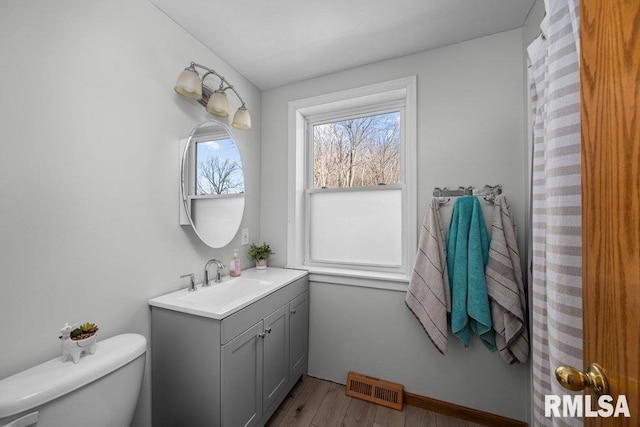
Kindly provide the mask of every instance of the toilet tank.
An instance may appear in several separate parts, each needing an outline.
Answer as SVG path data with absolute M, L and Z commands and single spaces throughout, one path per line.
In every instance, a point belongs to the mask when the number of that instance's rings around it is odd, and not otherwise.
M 77 364 L 70 361 L 62 362 L 60 357 L 21 372 L 0 381 L 0 427 L 11 426 L 82 427 L 126 427 L 130 425 L 137 403 L 142 382 L 147 344 L 146 337 L 136 334 L 123 334 L 98 342 L 95 355 L 83 355 Z

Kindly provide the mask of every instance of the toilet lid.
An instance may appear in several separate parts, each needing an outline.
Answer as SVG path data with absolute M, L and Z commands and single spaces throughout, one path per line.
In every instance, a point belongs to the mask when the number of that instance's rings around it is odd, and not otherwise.
M 0 418 L 8 417 L 35 408 L 92 382 L 114 371 L 136 359 L 147 351 L 147 341 L 144 336 L 137 334 L 122 334 L 102 341 L 98 341 L 96 345 L 96 353 L 92 355 L 83 355 L 77 364 L 70 360 L 62 362 L 60 357 L 41 364 L 6 378 L 0 381 Z

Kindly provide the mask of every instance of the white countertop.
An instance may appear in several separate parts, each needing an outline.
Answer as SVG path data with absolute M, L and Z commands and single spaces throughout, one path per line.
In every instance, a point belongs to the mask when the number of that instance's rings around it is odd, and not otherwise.
M 162 308 L 215 319 L 223 319 L 260 299 L 306 275 L 307 271 L 269 267 L 265 270 L 248 269 L 242 271 L 242 276 L 236 277 L 224 276 L 222 283 L 215 283 L 211 280 L 209 288 L 198 285 L 196 291 L 189 292 L 187 288 L 182 289 L 149 300 L 149 305 Z

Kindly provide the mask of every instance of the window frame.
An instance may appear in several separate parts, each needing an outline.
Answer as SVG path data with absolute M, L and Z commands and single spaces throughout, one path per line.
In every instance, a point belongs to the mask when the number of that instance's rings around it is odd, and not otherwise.
M 417 244 L 417 140 L 416 76 L 409 77 L 289 102 L 289 170 L 287 248 L 287 267 L 337 275 L 365 277 L 396 281 L 407 281 L 414 261 Z M 309 208 L 310 194 L 322 191 L 385 191 L 400 188 L 402 192 L 402 265 L 395 267 L 371 264 L 359 264 L 332 262 L 318 262 L 310 259 L 309 247 L 310 213 Z M 400 183 L 387 185 L 385 189 L 374 187 L 355 187 L 351 189 L 313 189 L 313 125 L 384 113 L 400 111 L 401 140 L 400 149 Z

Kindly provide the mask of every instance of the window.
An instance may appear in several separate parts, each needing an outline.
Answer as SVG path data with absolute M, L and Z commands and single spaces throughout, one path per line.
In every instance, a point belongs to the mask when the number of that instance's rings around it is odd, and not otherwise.
M 206 138 L 202 141 L 196 141 L 195 164 L 196 165 L 195 178 L 196 185 L 195 194 L 202 195 L 215 195 L 244 193 L 244 179 L 240 154 L 233 140 L 229 138 L 216 139 L 212 138 Z
M 354 271 L 396 273 L 406 277 L 415 253 L 416 243 L 416 221 L 415 166 L 416 160 L 415 121 L 415 77 L 413 77 L 290 103 L 290 169 L 289 213 L 288 264 L 292 267 L 313 269 L 326 268 Z
M 389 112 L 379 113 L 324 123 L 311 123 L 311 135 L 307 135 L 313 147 L 312 153 L 313 161 L 312 180 L 314 189 L 367 187 L 400 183 L 400 148 L 401 128 L 400 123 L 401 115 L 399 109 Z

